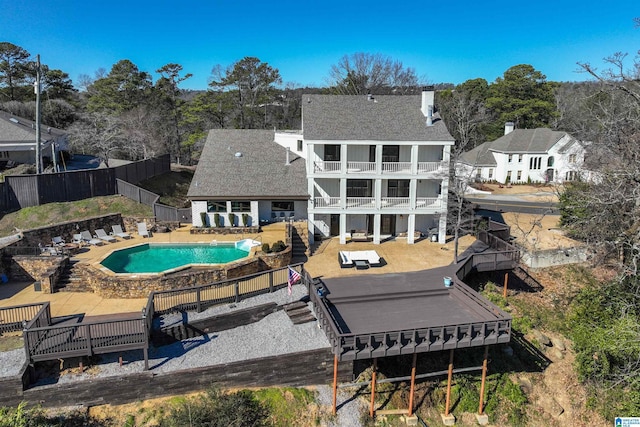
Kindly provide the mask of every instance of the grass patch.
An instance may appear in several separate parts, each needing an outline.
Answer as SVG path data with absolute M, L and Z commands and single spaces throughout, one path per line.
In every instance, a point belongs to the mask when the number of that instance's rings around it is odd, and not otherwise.
M 22 333 L 12 333 L 4 335 L 0 335 L 0 352 L 13 350 L 23 348 L 24 344 L 23 342 Z
M 90 217 L 99 216 L 108 213 L 120 213 L 125 216 L 149 216 L 153 214 L 150 207 L 133 201 L 123 196 L 110 196 L 98 197 L 71 202 L 45 204 L 40 206 L 29 207 L 3 215 L 0 221 L 0 236 L 13 235 L 15 227 L 22 230 L 42 227 L 68 221 L 81 220 Z
M 279 426 L 286 427 L 294 425 L 309 425 L 318 424 L 320 420 L 317 405 L 314 404 L 314 393 L 309 390 L 302 388 L 268 388 L 255 391 L 255 397 L 270 409 L 270 420 L 273 426 Z
M 181 208 L 185 208 L 190 206 L 190 202 L 186 198 L 194 173 L 193 171 L 184 169 L 179 171 L 172 171 L 141 182 L 137 185 L 147 190 L 160 195 L 159 202 L 166 205 Z

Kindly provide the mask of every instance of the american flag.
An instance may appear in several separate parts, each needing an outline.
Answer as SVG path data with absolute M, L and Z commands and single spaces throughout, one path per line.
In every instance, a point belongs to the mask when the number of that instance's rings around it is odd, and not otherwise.
M 288 293 L 290 296 L 292 292 L 292 288 L 293 284 L 297 283 L 301 278 L 301 277 L 300 273 L 299 273 L 290 267 L 288 267 Z

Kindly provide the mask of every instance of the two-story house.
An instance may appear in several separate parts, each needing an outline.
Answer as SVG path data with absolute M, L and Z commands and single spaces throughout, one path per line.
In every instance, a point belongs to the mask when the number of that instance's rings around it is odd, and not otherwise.
M 302 129 L 300 133 L 276 133 L 276 142 L 289 148 L 306 159 L 309 200 L 308 211 L 310 235 L 339 236 L 340 242 L 363 237 L 378 243 L 392 236 L 406 236 L 408 244 L 414 243 L 416 236 L 422 234 L 434 234 L 441 243 L 445 241 L 450 148 L 455 142 L 434 107 L 434 90 L 424 90 L 421 96 L 354 96 L 304 95 L 302 105 Z
M 435 109 L 433 90 L 425 90 L 420 96 L 357 96 L 303 95 L 302 130 L 294 131 L 211 130 L 188 194 L 192 202 L 194 226 L 202 226 L 200 212 L 206 212 L 209 217 L 217 212 L 223 217 L 230 212 L 249 214 L 251 223 L 292 218 L 308 220 L 309 236 L 338 236 L 341 244 L 350 240 L 365 239 L 378 243 L 392 237 L 404 237 L 411 245 L 420 234 L 445 242 L 450 149 L 454 141 Z
M 585 145 L 566 132 L 552 130 L 547 128 L 525 129 L 514 129 L 513 123 L 508 122 L 505 126 L 505 135 L 493 141 L 486 142 L 461 155 L 458 166 L 470 180 L 485 181 L 494 181 L 502 183 L 525 183 L 529 182 L 542 183 L 572 181 L 580 179 L 587 179 L 588 172 L 583 169 L 585 154 Z

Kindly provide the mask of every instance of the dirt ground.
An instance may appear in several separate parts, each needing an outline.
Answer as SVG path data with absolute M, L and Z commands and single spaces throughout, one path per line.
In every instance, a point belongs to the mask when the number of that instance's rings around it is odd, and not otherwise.
M 515 243 L 524 248 L 530 250 L 540 250 L 581 246 L 581 243 L 566 236 L 559 226 L 560 216 L 556 215 L 523 214 L 517 213 L 507 212 L 502 214 L 505 223 L 511 226 L 511 235 L 516 238 Z

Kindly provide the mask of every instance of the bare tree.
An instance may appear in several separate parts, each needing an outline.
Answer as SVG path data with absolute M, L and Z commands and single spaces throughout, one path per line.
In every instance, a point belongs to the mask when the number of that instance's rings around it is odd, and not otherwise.
M 107 166 L 112 154 L 123 149 L 126 145 L 124 136 L 121 129 L 121 122 L 119 118 L 115 116 L 102 113 L 90 113 L 85 115 L 71 126 L 69 130 L 70 142 L 72 148 L 76 151 L 93 154 L 100 158 Z
M 329 77 L 329 84 L 332 90 L 338 94 L 359 95 L 370 93 L 383 94 L 393 93 L 402 94 L 417 92 L 419 88 L 418 78 L 413 68 L 405 67 L 402 62 L 385 55 L 360 52 L 344 56 L 335 64 L 331 66 Z

